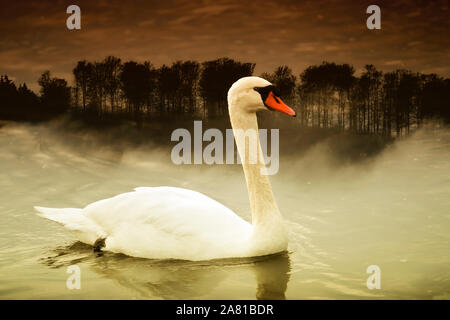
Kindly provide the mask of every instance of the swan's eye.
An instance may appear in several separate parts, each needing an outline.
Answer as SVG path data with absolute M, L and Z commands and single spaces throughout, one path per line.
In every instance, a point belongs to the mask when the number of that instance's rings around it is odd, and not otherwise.
M 266 101 L 270 93 L 272 92 L 275 99 L 277 99 L 277 103 L 279 103 L 278 99 L 276 97 L 276 90 L 274 86 L 272 85 L 268 85 L 270 86 L 262 87 L 255 87 L 254 90 L 258 92 L 261 96 L 261 98 L 265 106 L 269 108 L 266 103 Z
M 262 95 L 268 95 L 271 91 L 275 92 L 276 91 L 274 86 L 272 85 L 268 85 L 270 86 L 260 87 L 255 87 L 254 90 L 258 92 Z

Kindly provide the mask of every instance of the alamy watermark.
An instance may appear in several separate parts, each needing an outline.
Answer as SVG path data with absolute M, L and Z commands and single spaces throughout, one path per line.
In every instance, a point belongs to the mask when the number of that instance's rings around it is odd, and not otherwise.
M 66 13 L 71 15 L 66 19 L 67 29 L 72 30 L 81 30 L 81 8 L 77 5 L 71 5 L 66 8 Z M 366 10 L 366 14 L 370 14 L 366 21 L 366 25 L 369 30 L 381 29 L 381 8 L 377 5 L 369 5 Z
M 221 130 L 215 128 L 211 128 L 203 132 L 202 121 L 194 121 L 194 127 L 193 138 L 188 130 L 183 128 L 179 128 L 173 131 L 171 135 L 171 140 L 180 142 L 172 148 L 171 157 L 172 162 L 177 165 L 184 164 L 243 164 L 255 164 L 260 163 L 264 165 L 259 172 L 263 175 L 273 175 L 277 173 L 279 169 L 279 129 L 270 129 L 270 156 L 268 153 L 268 129 L 261 129 L 257 131 L 252 129 L 245 130 L 241 129 L 226 129 L 225 140 Z M 238 140 L 245 141 L 245 151 L 239 156 L 235 157 L 235 150 L 234 135 Z M 258 133 L 261 146 L 261 152 L 259 152 L 258 141 Z M 203 142 L 209 142 L 204 148 L 203 147 Z
M 371 274 L 368 278 L 366 282 L 367 288 L 370 290 L 377 289 L 381 289 L 381 270 L 379 266 L 375 265 L 370 265 L 369 267 L 368 265 L 366 272 L 367 274 Z
M 80 30 L 81 28 L 81 10 L 79 6 L 75 5 L 71 5 L 67 7 L 66 12 L 68 14 L 72 14 L 67 18 L 66 23 L 67 29 L 72 30 Z
M 77 290 L 81 289 L 81 269 L 76 265 L 71 265 L 67 267 L 66 272 L 66 273 L 71 275 L 66 279 L 66 285 L 67 289 L 72 290 L 77 289 Z
M 381 29 L 381 10 L 379 6 L 377 5 L 369 5 L 371 6 L 367 7 L 366 12 L 368 14 L 372 14 L 367 18 L 366 22 L 366 25 L 369 30 L 380 29 Z

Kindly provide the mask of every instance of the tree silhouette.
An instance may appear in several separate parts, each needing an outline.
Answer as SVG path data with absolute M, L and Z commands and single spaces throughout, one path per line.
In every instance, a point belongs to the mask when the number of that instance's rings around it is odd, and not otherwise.
M 169 67 L 164 65 L 157 70 L 158 78 L 158 91 L 160 99 L 160 111 L 164 110 L 173 114 L 183 114 L 187 112 L 191 113 L 195 112 L 198 85 L 197 85 L 200 73 L 200 64 L 197 62 L 188 60 L 190 61 L 176 61 Z
M 333 75 L 335 75 L 338 68 L 335 63 L 324 62 L 318 66 L 310 66 L 300 75 L 301 83 L 299 90 L 300 95 L 307 96 L 307 99 L 310 105 L 311 113 L 311 122 L 313 126 L 316 125 L 319 127 L 327 127 L 331 124 L 330 117 L 330 109 L 332 106 L 333 95 L 335 88 L 335 82 L 333 79 Z
M 69 109 L 71 101 L 71 93 L 66 80 L 54 77 L 52 79 L 50 72 L 46 70 L 41 76 L 38 81 L 38 83 L 41 87 L 40 94 L 41 92 L 41 100 L 43 107 L 47 114 L 52 116 L 59 115 L 65 112 Z
M 229 87 L 240 78 L 246 76 L 251 76 L 254 70 L 255 64 L 251 63 L 243 63 L 227 58 L 220 58 L 220 59 L 209 61 L 203 63 L 203 68 L 199 82 L 200 92 L 207 110 L 209 118 L 214 118 L 220 115 L 226 115 L 226 97 Z
M 44 72 L 38 81 L 41 88 L 39 97 L 24 84 L 18 86 L 5 75 L 0 77 L 0 119 L 35 121 L 45 120 L 66 113 L 90 123 L 119 123 L 123 120 L 133 119 L 140 127 L 144 120 L 170 121 L 176 116 L 187 119 L 200 116 L 205 119 L 221 117 L 227 119 L 226 95 L 231 84 L 239 78 L 253 74 L 255 63 L 243 63 L 226 57 L 201 63 L 194 61 L 178 61 L 156 69 L 148 62 L 140 63 L 133 61 L 122 63 L 120 58 L 108 55 L 104 60 L 97 62 L 79 61 L 73 70 L 74 88 L 70 88 L 65 80 L 51 77 L 50 72 Z M 310 66 L 301 73 L 298 81 L 288 66 L 280 66 L 272 73 L 265 73 L 261 75 L 273 83 L 285 101 L 296 107 L 300 125 L 317 127 L 346 129 L 360 133 L 386 136 L 408 134 L 411 129 L 419 127 L 427 119 L 437 119 L 450 123 L 450 81 L 434 74 L 422 74 L 404 70 L 397 70 L 383 74 L 372 65 L 367 65 L 359 77 L 354 77 L 354 69 L 350 64 L 324 63 Z
M 124 63 L 120 77 L 120 79 L 122 86 L 123 97 L 125 98 L 130 109 L 133 113 L 139 127 L 142 123 L 142 108 L 148 101 L 149 93 L 154 85 L 154 81 L 155 77 L 152 68 L 151 64 L 147 62 L 142 64 L 132 61 Z
M 180 92 L 182 99 L 183 111 L 191 113 L 195 113 L 196 109 L 196 98 L 197 94 L 198 86 L 197 84 L 200 76 L 200 65 L 198 62 L 189 60 L 190 61 L 180 62 L 180 68 L 181 80 Z
M 90 106 L 97 115 L 102 116 L 103 110 L 104 101 L 106 97 L 106 68 L 104 64 L 100 62 L 95 62 L 92 64 L 88 85 L 88 96 L 90 100 Z
M 18 104 L 19 108 L 16 108 L 16 110 L 21 110 L 20 115 L 21 113 L 21 118 L 25 118 L 29 120 L 38 120 L 40 111 L 39 108 L 39 98 L 34 92 L 29 89 L 25 83 L 18 87 L 17 91 L 18 95 Z
M 348 64 L 343 64 L 341 65 L 335 65 L 335 70 L 334 75 L 332 79 L 334 87 L 338 94 L 338 124 L 342 129 L 346 129 L 346 124 L 345 120 L 346 116 L 346 108 L 349 104 L 350 100 L 350 91 L 354 84 L 356 79 L 354 76 L 355 71 L 353 67 Z
M 163 64 L 157 71 L 157 81 L 159 100 L 159 108 L 160 114 L 163 114 L 165 111 L 170 112 L 172 106 L 173 108 L 173 96 L 172 94 L 173 90 L 172 86 L 175 81 L 173 81 L 173 73 L 171 68 Z
M 78 62 L 76 66 L 73 70 L 73 72 L 75 79 L 76 90 L 75 93 L 76 106 L 78 107 L 78 97 L 81 93 L 82 101 L 82 105 L 83 111 L 86 111 L 87 100 L 88 94 L 88 90 L 89 80 L 91 76 L 93 67 L 91 63 L 89 63 L 85 60 Z
M 450 107 L 449 103 L 450 99 L 450 79 L 443 79 L 434 74 L 424 76 L 424 83 L 422 87 L 422 99 L 421 108 L 419 112 L 421 119 L 428 118 L 439 118 L 443 119 L 448 123 L 450 123 Z
M 0 78 L 0 114 L 3 119 L 14 119 L 17 117 L 18 113 L 16 109 L 17 108 L 18 96 L 17 88 L 13 81 L 9 79 L 7 75 L 2 75 Z
M 360 128 L 363 128 L 362 131 L 368 133 L 376 133 L 379 126 L 379 107 L 380 99 L 379 95 L 380 91 L 379 91 L 381 84 L 382 73 L 376 69 L 373 65 L 366 65 L 364 73 L 361 76 L 359 83 L 361 87 L 363 100 L 362 109 L 362 119 L 360 119 Z
M 21 121 L 19 120 L 34 121 L 45 120 L 44 116 L 40 107 L 39 97 L 35 93 L 29 89 L 25 83 L 18 87 L 6 76 L 0 76 L 0 119 L 12 120 Z
M 395 72 L 391 72 L 384 74 L 383 85 L 383 97 L 382 95 L 383 103 L 383 127 L 382 134 L 385 136 L 391 134 L 392 130 L 392 122 L 394 114 L 395 107 L 397 103 L 398 77 L 398 74 Z
M 264 73 L 261 76 L 276 86 L 278 92 L 281 96 L 288 104 L 292 104 L 294 102 L 296 83 L 296 78 L 291 69 L 287 66 L 279 66 L 272 74 Z
M 115 112 L 115 104 L 118 97 L 120 85 L 120 81 L 119 76 L 122 67 L 121 63 L 121 59 L 113 56 L 107 56 L 103 62 L 104 67 L 105 71 L 105 87 L 106 91 L 109 96 L 110 100 L 110 108 L 111 112 Z

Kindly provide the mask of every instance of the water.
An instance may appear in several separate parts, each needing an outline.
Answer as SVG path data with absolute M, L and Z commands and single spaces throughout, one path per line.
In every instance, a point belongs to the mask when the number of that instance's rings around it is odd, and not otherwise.
M 262 299 L 266 298 L 287 299 L 450 299 L 450 133 L 442 129 L 421 130 L 409 138 L 397 141 L 377 157 L 363 163 L 337 167 L 324 145 L 317 145 L 301 157 L 281 157 L 279 174 L 271 178 L 277 201 L 289 227 L 290 244 L 288 253 L 256 259 L 237 259 L 203 262 L 163 261 L 140 259 L 109 253 L 95 254 L 90 247 L 77 242 L 71 234 L 59 225 L 35 215 L 32 206 L 39 205 L 53 207 L 81 207 L 91 202 L 131 190 L 137 186 L 171 185 L 194 189 L 213 197 L 247 219 L 250 215 L 243 174 L 238 166 L 174 166 L 169 162 L 170 150 L 153 147 L 124 149 L 97 146 L 88 135 L 62 135 L 49 127 L 8 124 L 0 129 L 0 299 L 7 299 Z M 81 270 L 81 290 L 66 289 L 67 266 L 77 264 Z M 366 268 L 375 264 L 381 268 L 381 290 L 368 290 Z

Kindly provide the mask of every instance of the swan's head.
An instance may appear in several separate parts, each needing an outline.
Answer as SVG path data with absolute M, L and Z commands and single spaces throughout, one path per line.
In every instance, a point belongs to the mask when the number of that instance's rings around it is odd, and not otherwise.
M 292 116 L 296 116 L 295 111 L 286 105 L 281 99 L 277 93 L 275 87 L 268 81 L 259 77 L 252 76 L 248 77 L 244 77 L 235 82 L 228 91 L 228 102 L 230 110 L 243 112 L 254 113 L 261 110 L 267 110 L 278 111 Z

